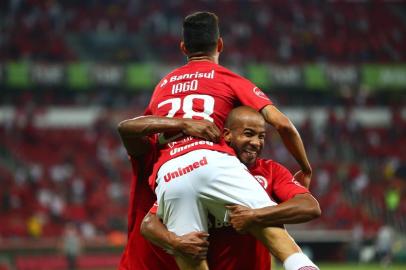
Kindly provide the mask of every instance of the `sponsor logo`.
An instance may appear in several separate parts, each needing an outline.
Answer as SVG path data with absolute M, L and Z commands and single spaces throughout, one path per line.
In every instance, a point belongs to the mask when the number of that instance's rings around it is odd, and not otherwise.
M 268 185 L 268 182 L 266 178 L 260 175 L 254 175 L 255 179 L 259 182 L 264 189 L 266 189 Z
M 206 157 L 203 157 L 200 161 L 196 161 L 182 168 L 178 168 L 177 170 L 170 172 L 167 173 L 164 177 L 164 181 L 167 182 L 168 182 L 176 178 L 189 173 L 196 169 L 200 168 L 199 167 L 205 166 L 209 163 L 208 162 Z
M 213 229 L 211 228 L 216 228 L 216 229 L 225 227 L 229 227 L 232 225 L 228 222 L 219 220 L 220 219 L 216 218 L 213 217 L 214 220 L 210 220 L 209 218 L 208 223 L 208 228 Z
M 268 100 L 270 99 L 265 95 L 266 94 L 262 92 L 258 87 L 254 87 L 253 90 L 254 94 L 261 98 Z
M 175 147 L 178 144 L 182 144 L 187 142 L 193 140 L 194 138 L 190 136 L 186 137 L 178 141 L 170 142 L 166 145 L 170 148 L 171 148 Z
M 209 72 L 200 72 L 190 73 L 179 75 L 171 76 L 169 80 L 169 82 L 173 82 L 185 79 L 197 79 L 201 78 L 214 79 L 215 72 L 216 71 L 212 70 Z
M 207 141 L 198 141 L 182 146 L 174 148 L 170 151 L 170 155 L 172 156 L 183 151 L 195 146 L 202 145 L 207 145 L 212 146 L 214 145 L 213 142 Z
M 161 84 L 160 83 L 160 87 L 161 87 L 165 86 L 168 82 L 167 78 L 166 80 L 165 78 Z

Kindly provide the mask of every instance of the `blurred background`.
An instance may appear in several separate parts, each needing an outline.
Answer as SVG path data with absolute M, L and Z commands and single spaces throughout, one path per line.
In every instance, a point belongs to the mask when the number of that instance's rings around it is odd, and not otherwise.
M 340 270 L 348 263 L 371 263 L 392 269 L 391 262 L 406 268 L 406 1 L 292 1 L 286 0 L 256 1 L 112 0 L 2 0 L 0 7 L 0 270 L 74 269 L 72 262 L 76 260 L 77 269 L 115 269 L 126 241 L 128 200 L 131 177 L 131 167 L 116 131 L 117 122 L 141 114 L 146 106 L 155 84 L 170 70 L 186 62 L 179 50 L 182 20 L 189 13 L 199 10 L 215 11 L 219 16 L 225 49 L 219 60 L 222 64 L 253 81 L 265 91 L 282 111 L 290 117 L 301 133 L 314 171 L 311 190 L 320 203 L 323 211 L 322 217 L 312 222 L 288 227 L 290 231 L 309 255 L 317 262 L 337 263 Z M 276 132 L 269 130 L 264 156 L 282 163 L 294 172 L 299 168 L 284 148 Z

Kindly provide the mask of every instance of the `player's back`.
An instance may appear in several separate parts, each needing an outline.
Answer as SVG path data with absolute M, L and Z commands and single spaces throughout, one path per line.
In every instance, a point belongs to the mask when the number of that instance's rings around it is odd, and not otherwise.
M 155 89 L 149 105 L 149 110 L 153 115 L 199 119 L 205 119 L 213 122 L 221 129 L 228 114 L 233 108 L 239 105 L 246 105 L 258 110 L 267 105 L 272 103 L 264 93 L 248 80 L 236 74 L 222 66 L 210 61 L 191 61 L 183 66 L 174 70 L 162 79 Z
M 193 61 L 173 71 L 163 78 L 156 87 L 149 107 L 153 115 L 175 117 L 192 118 L 197 120 L 204 119 L 214 122 L 221 128 L 229 111 L 233 108 L 236 98 L 233 90 L 229 84 L 232 80 L 232 76 L 237 76 L 225 68 L 210 61 Z

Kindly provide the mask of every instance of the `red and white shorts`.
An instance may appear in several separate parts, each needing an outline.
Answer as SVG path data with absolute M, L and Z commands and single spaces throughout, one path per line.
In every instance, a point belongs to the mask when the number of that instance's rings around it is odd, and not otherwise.
M 157 184 L 156 191 L 158 206 L 158 216 L 162 219 L 168 230 L 178 235 L 182 235 L 195 231 L 208 231 L 208 212 L 214 215 L 217 219 L 227 221 L 227 213 L 224 206 L 231 204 L 238 204 L 253 208 L 260 208 L 268 206 L 277 205 L 270 198 L 264 189 L 241 162 L 236 157 L 220 152 L 204 149 L 193 151 L 169 161 L 162 165 L 157 174 Z

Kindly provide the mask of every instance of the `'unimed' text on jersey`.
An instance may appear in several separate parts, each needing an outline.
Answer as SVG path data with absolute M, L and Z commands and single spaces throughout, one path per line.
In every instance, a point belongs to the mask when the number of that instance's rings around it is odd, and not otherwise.
M 252 236 L 247 234 L 243 235 L 236 232 L 229 224 L 211 217 L 210 220 L 209 232 L 210 236 L 209 239 L 210 245 L 208 255 L 208 262 L 211 270 L 244 270 L 248 269 L 257 270 L 270 270 L 270 258 L 268 250 L 258 241 Z M 293 177 L 289 170 L 280 164 L 271 160 L 263 159 L 257 159 L 255 165 L 248 170 L 253 174 L 267 192 L 270 197 L 279 202 L 283 202 L 288 200 L 299 194 L 309 193 L 309 190 L 298 183 Z M 156 204 L 151 208 L 150 212 L 155 214 L 157 210 Z

